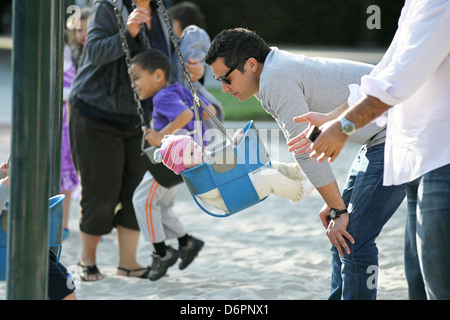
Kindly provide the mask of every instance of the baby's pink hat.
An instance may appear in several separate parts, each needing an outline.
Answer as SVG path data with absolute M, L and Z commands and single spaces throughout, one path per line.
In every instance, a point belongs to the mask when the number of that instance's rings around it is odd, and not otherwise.
M 172 170 L 177 174 L 188 169 L 183 163 L 183 152 L 186 145 L 192 141 L 192 137 L 184 135 L 166 135 L 163 140 L 160 148 L 161 160 L 168 168 Z

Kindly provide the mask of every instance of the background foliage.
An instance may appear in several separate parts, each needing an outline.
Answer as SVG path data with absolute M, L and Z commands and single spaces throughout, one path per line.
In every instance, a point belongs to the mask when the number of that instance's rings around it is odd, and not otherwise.
M 274 44 L 342 46 L 378 46 L 387 47 L 391 41 L 397 27 L 398 20 L 404 1 L 398 0 L 281 0 L 277 1 L 265 0 L 190 0 L 199 5 L 206 17 L 207 30 L 212 38 L 223 29 L 237 27 L 244 27 L 254 30 L 271 45 Z M 368 7 L 373 4 L 380 7 L 381 15 L 381 29 L 369 30 L 366 26 L 366 22 L 370 15 L 366 12 Z M 183 0 L 172 0 L 173 5 Z

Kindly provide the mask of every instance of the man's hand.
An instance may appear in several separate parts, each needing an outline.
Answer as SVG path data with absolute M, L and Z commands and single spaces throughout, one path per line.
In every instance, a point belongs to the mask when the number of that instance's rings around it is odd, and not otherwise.
M 325 123 L 319 128 L 322 132 L 310 147 L 311 152 L 310 157 L 313 158 L 317 158 L 317 161 L 322 162 L 328 158 L 330 163 L 334 161 L 337 157 L 347 141 L 349 137 L 342 132 L 342 128 L 339 120 L 335 119 Z M 384 103 L 380 100 L 374 97 L 366 95 L 354 106 L 346 110 L 342 115 L 350 121 L 354 123 L 356 129 L 361 128 L 373 120 L 385 113 L 391 106 Z M 343 109 L 347 104 L 342 104 Z
M 329 114 L 324 114 L 313 112 L 309 112 L 303 115 L 293 118 L 294 122 L 300 123 L 305 122 L 309 122 L 309 126 L 302 132 L 288 142 L 289 152 L 295 151 L 296 154 L 306 153 L 310 153 L 310 157 L 314 159 L 317 158 L 317 161 L 322 162 L 328 158 L 330 158 L 330 163 L 334 161 L 344 146 L 349 137 L 342 133 L 341 125 L 339 121 Z M 322 131 L 313 143 L 306 138 L 307 133 L 312 126 L 313 124 Z
M 330 120 L 330 115 L 314 112 L 309 112 L 305 114 L 294 118 L 293 117 L 293 121 L 297 123 L 309 122 L 309 126 L 305 130 L 295 137 L 288 142 L 288 147 L 289 145 L 288 151 L 290 152 L 295 151 L 296 154 L 300 154 L 306 152 L 306 153 L 310 152 L 311 141 L 310 141 L 305 137 L 310 128 L 314 125 L 318 127 L 324 123 Z
M 331 220 L 329 216 L 329 212 L 330 208 L 325 204 L 321 211 L 319 212 L 319 216 L 323 225 L 327 231 L 326 230 L 326 234 L 330 241 L 333 246 L 335 246 L 338 251 L 340 256 L 344 257 L 344 249 L 347 254 L 352 253 L 346 241 L 347 238 L 353 245 L 355 242 L 353 238 L 346 230 L 349 220 L 349 214 L 341 214 L 339 218 Z
M 343 133 L 340 121 L 336 119 L 334 119 L 320 126 L 321 134 L 316 138 L 315 142 L 310 145 L 309 152 L 311 150 L 310 157 L 317 160 L 318 162 L 322 162 L 329 158 L 330 163 L 334 161 L 337 157 L 342 149 L 345 145 L 349 137 Z

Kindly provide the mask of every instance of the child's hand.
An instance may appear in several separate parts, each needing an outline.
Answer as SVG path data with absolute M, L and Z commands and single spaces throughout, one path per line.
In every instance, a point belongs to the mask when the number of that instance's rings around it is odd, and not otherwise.
M 0 166 L 0 168 L 1 172 L 5 175 L 7 175 L 8 170 L 7 165 L 7 163 L 2 163 Z
M 151 146 L 159 146 L 161 143 L 162 138 L 163 140 L 164 135 L 159 132 L 154 130 L 148 129 L 147 132 L 145 139 Z
M 10 177 L 8 176 L 4 177 L 6 178 L 0 179 L 0 184 L 4 184 L 8 186 L 9 188 L 10 184 Z
M 8 171 L 6 163 L 2 163 L 0 166 L 0 169 L 3 174 L 1 175 L 6 177 L 2 179 L 0 179 L 0 183 L 5 184 L 8 186 L 9 186 L 9 176 L 6 176 Z

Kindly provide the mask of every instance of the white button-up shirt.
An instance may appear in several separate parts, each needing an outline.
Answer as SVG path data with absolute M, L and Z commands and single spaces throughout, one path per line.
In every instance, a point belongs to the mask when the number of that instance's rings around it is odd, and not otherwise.
M 398 185 L 415 179 L 430 171 L 450 163 L 450 0 L 407 0 L 401 14 L 398 29 L 391 44 L 383 58 L 370 75 L 362 77 L 361 88 L 362 93 L 373 96 L 394 107 L 389 109 L 385 155 L 384 185 Z

